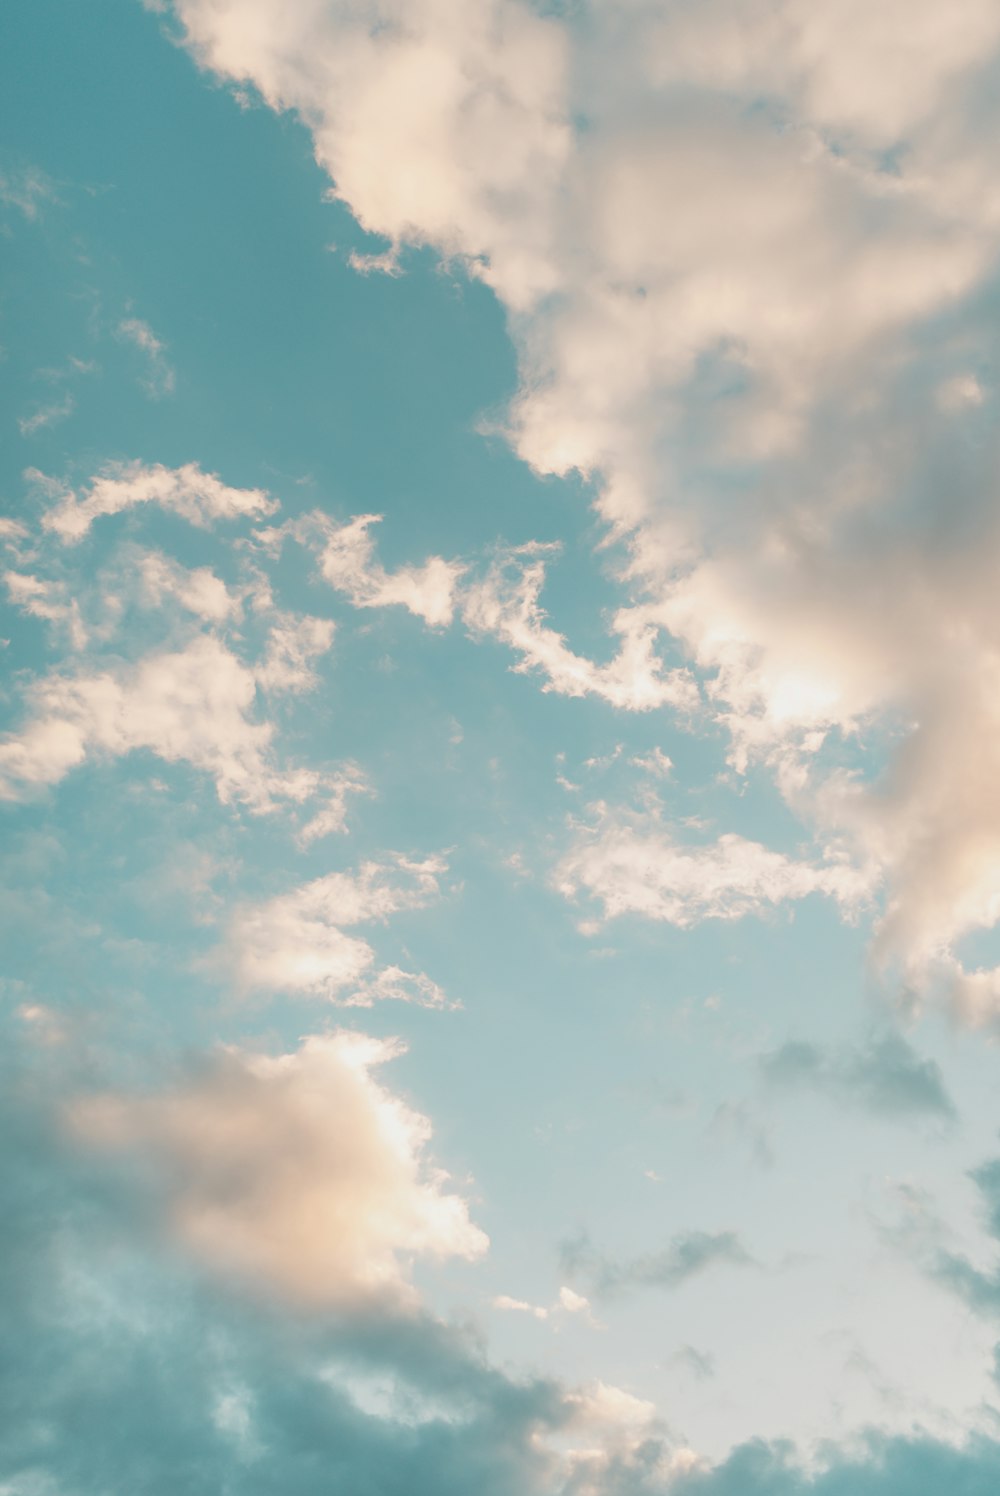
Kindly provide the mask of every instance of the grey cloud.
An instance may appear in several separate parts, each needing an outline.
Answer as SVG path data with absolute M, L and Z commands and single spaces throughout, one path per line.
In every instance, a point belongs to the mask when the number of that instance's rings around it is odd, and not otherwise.
M 754 1442 L 741 1446 L 722 1464 L 710 1471 L 681 1479 L 671 1486 L 671 1496 L 945 1496 L 993 1496 L 1000 1486 L 1000 1444 L 980 1437 L 960 1448 L 924 1437 L 891 1439 L 877 1432 L 869 1435 L 862 1450 L 851 1455 L 831 1448 L 824 1451 L 824 1468 L 808 1474 L 795 1461 L 791 1445 Z
M 964 1255 L 940 1248 L 932 1254 L 930 1268 L 931 1276 L 966 1302 L 974 1312 L 991 1316 L 1000 1315 L 1000 1260 L 991 1272 L 975 1267 Z M 985 1226 L 989 1233 L 1000 1243 L 1000 1158 L 986 1162 L 970 1172 L 969 1176 L 979 1189 Z
M 716 1369 L 715 1357 L 711 1353 L 699 1351 L 696 1347 L 686 1344 L 677 1351 L 672 1358 L 674 1362 L 685 1367 L 696 1377 L 700 1380 L 704 1380 L 714 1377 Z
M 737 1234 L 731 1231 L 710 1232 L 695 1230 L 676 1234 L 662 1251 L 620 1260 L 610 1258 L 597 1252 L 584 1235 L 564 1245 L 560 1259 L 563 1270 L 569 1275 L 584 1276 L 590 1284 L 592 1292 L 598 1295 L 613 1295 L 630 1289 L 645 1287 L 677 1288 L 691 1278 L 715 1266 L 750 1266 L 753 1261 Z
M 947 1091 L 939 1064 L 932 1060 L 923 1060 L 901 1035 L 889 1033 L 858 1046 L 826 1047 L 793 1040 L 760 1058 L 760 1069 L 766 1084 L 776 1089 L 804 1086 L 818 1089 L 843 1102 L 875 1114 L 890 1117 L 925 1116 L 951 1120 L 957 1112 Z

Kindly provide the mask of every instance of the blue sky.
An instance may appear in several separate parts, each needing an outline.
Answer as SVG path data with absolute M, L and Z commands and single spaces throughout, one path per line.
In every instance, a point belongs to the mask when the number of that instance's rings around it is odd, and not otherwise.
M 3 1489 L 21 1496 L 114 1489 L 604 1496 L 985 1492 L 996 1486 L 998 914 L 995 339 L 1000 216 L 991 147 L 1000 23 L 988 0 L 862 7 L 748 0 L 616 5 L 277 0 L 12 0 L 3 19 L 0 185 L 4 734 L 0 747 L 6 1227 Z

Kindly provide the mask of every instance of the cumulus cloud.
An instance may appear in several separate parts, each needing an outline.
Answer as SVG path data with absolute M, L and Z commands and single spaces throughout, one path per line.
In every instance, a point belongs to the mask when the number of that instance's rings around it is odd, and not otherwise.
M 573 843 L 552 875 L 555 886 L 568 900 L 584 896 L 599 900 L 606 920 L 630 914 L 687 927 L 707 918 L 736 919 L 819 892 L 850 908 L 866 894 L 866 876 L 845 861 L 811 862 L 795 860 L 735 834 L 725 834 L 710 842 L 681 841 L 658 807 L 638 812 L 599 803 L 591 807 L 591 821 L 573 824 Z
M 166 601 L 175 602 L 194 615 L 210 623 L 221 624 L 240 613 L 239 599 L 232 595 L 224 582 L 208 567 L 187 568 L 160 552 L 146 551 L 138 559 L 138 570 L 145 601 L 157 607 Z
M 447 1496 L 661 1496 L 668 1490 L 686 1496 L 854 1496 L 937 1496 L 943 1491 L 989 1496 L 1000 1478 L 1000 1445 L 982 1434 L 962 1443 L 872 1433 L 844 1448 L 829 1441 L 806 1462 L 792 1445 L 751 1441 L 713 1465 L 672 1437 L 648 1402 L 606 1382 L 577 1387 L 543 1378 L 519 1380 L 489 1363 L 477 1341 L 412 1306 L 403 1234 L 449 1250 L 476 1230 L 430 1164 L 411 1109 L 386 1136 L 380 1128 L 400 1102 L 374 1081 L 361 1057 L 299 1052 L 276 1059 L 230 1050 L 153 1095 L 94 1097 L 77 1112 L 77 1147 L 67 1152 L 42 1116 L 44 1087 L 3 1087 L 3 1135 L 17 1143 L 0 1155 L 8 1333 L 31 1353 L 0 1361 L 0 1387 L 15 1416 L 0 1425 L 0 1477 L 23 1485 L 26 1470 L 37 1487 L 97 1496 L 123 1483 L 157 1493 L 189 1488 L 219 1491 L 235 1481 L 252 1496 L 279 1489 L 293 1496 L 316 1496 L 336 1484 Z M 173 1230 L 212 1268 L 285 1294 L 286 1248 L 329 1287 L 335 1262 L 347 1300 L 296 1298 L 301 1316 L 259 1313 L 254 1296 L 204 1292 L 183 1267 L 136 1245 L 123 1195 L 108 1188 L 106 1151 L 132 1147 L 147 1159 L 170 1207 Z M 319 1224 L 331 1220 L 322 1184 L 373 1205 L 382 1190 L 399 1206 L 384 1224 L 359 1223 L 321 1264 L 313 1216 L 296 1242 L 254 1193 L 254 1181 L 267 1178 L 272 1200 L 286 1205 L 315 1189 L 323 1196 Z M 352 1256 L 365 1229 L 396 1264 L 396 1299 L 373 1302 L 370 1267 Z M 355 1150 L 364 1141 L 382 1167 L 370 1175 Z M 259 1123 L 258 1103 L 273 1107 L 277 1133 Z
M 650 656 L 650 629 L 664 630 L 706 680 L 708 706 L 732 738 L 732 764 L 768 763 L 789 803 L 821 835 L 850 839 L 885 871 L 887 903 L 878 954 L 916 990 L 936 982 L 963 1018 L 990 1023 L 1000 1011 L 1000 977 L 962 969 L 954 948 L 965 932 L 995 924 L 1000 838 L 996 696 L 998 648 L 992 584 L 1000 542 L 994 509 L 992 319 L 982 308 L 1000 253 L 1000 194 L 990 140 L 1000 119 L 992 75 L 1000 42 L 1000 18 L 991 0 L 897 0 L 869 11 L 854 2 L 819 9 L 808 0 L 716 0 L 540 13 L 517 0 L 474 6 L 381 0 L 365 16 L 348 4 L 286 6 L 272 0 L 174 0 L 184 37 L 201 64 L 305 119 L 336 196 L 393 247 L 426 243 L 491 286 L 507 312 L 522 374 L 506 427 L 517 452 L 538 471 L 592 479 L 598 513 L 625 550 L 623 648 L 637 664 L 638 695 L 615 668 L 595 675 L 537 626 L 533 575 L 483 594 L 478 613 L 558 689 L 594 689 L 619 705 L 689 705 L 682 677 L 667 691 Z
M 78 543 L 87 533 L 96 519 L 151 503 L 176 513 L 198 527 L 207 527 L 215 521 L 265 516 L 274 512 L 278 504 L 260 489 L 235 489 L 224 484 L 216 475 L 204 473 L 195 462 L 176 469 L 135 462 L 109 464 L 79 493 L 32 469 L 27 474 L 44 494 L 57 500 L 43 515 L 42 525 L 66 544 Z
M 465 1201 L 444 1188 L 448 1177 L 426 1161 L 431 1124 L 374 1080 L 371 1070 L 403 1052 L 399 1042 L 345 1032 L 307 1038 L 298 1050 L 278 1057 L 228 1050 L 170 1094 L 153 1097 L 105 1096 L 78 1103 L 71 1114 L 76 1132 L 95 1146 L 145 1149 L 163 1172 L 171 1227 L 181 1241 L 218 1270 L 303 1301 L 341 1305 L 370 1302 L 415 1303 L 407 1268 L 414 1258 L 479 1257 L 487 1248 L 487 1237 L 470 1221 Z
M 42 786 L 56 784 L 83 762 L 146 750 L 171 763 L 186 763 L 213 779 L 221 803 L 241 804 L 257 815 L 318 801 L 322 806 L 301 833 L 308 839 L 342 825 L 346 796 L 363 784 L 356 770 L 331 771 L 283 766 L 275 759 L 272 723 L 255 719 L 255 675 L 218 638 L 199 634 L 181 650 L 154 651 L 133 663 L 116 662 L 95 673 L 52 673 L 34 681 L 27 692 L 28 714 L 26 725 L 0 743 L 0 798 L 14 799 Z
M 434 555 L 421 566 L 405 566 L 392 573 L 387 572 L 377 559 L 370 528 L 381 521 L 380 515 L 361 515 L 340 526 L 318 513 L 296 523 L 295 532 L 300 538 L 317 546 L 320 572 L 331 586 L 344 593 L 356 608 L 402 606 L 434 628 L 444 626 L 452 621 L 456 586 L 464 567 Z
M 952 1119 L 956 1113 L 937 1061 L 922 1059 L 903 1036 L 891 1032 L 858 1046 L 828 1047 L 792 1040 L 759 1059 L 764 1081 L 774 1089 L 801 1088 L 824 1091 L 837 1099 L 880 1116 L 925 1116 Z
M 390 860 L 364 863 L 357 873 L 331 873 L 262 903 L 243 905 L 232 917 L 223 956 L 240 987 L 249 992 L 257 989 L 319 996 L 352 1006 L 368 1006 L 379 998 L 394 998 L 434 1008 L 447 1005 L 443 991 L 427 977 L 392 966 L 374 972 L 375 954 L 367 940 L 346 931 L 358 925 L 383 922 L 400 911 L 423 907 L 438 897 L 446 863 L 435 857 L 416 862 L 395 853 Z

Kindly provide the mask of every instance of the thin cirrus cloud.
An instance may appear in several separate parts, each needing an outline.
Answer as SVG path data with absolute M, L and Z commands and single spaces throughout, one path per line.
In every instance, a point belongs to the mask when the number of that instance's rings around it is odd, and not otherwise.
M 730 737 L 733 766 L 765 765 L 806 825 L 882 868 L 887 902 L 876 954 L 916 992 L 938 992 L 964 1021 L 989 1024 L 1000 1010 L 1000 978 L 992 968 L 967 971 L 954 951 L 963 934 L 995 924 L 1000 825 L 996 620 L 992 586 L 1000 534 L 989 502 L 995 456 L 988 320 L 975 312 L 1000 250 L 993 135 L 999 111 L 989 72 L 1000 44 L 1000 15 L 990 0 L 895 0 L 887 7 L 817 7 L 806 0 L 711 0 L 703 5 L 590 6 L 581 20 L 503 0 L 476 7 L 382 1 L 369 18 L 345 6 L 285 8 L 274 0 L 228 0 L 174 0 L 183 38 L 202 66 L 258 92 L 272 109 L 300 111 L 337 196 L 393 249 L 429 244 L 490 286 L 507 312 L 522 376 L 506 425 L 514 449 L 541 474 L 581 473 L 594 483 L 596 510 L 628 557 L 623 568 L 643 625 L 663 629 L 705 678 L 709 709 Z M 851 751 L 862 733 L 875 750 L 861 775 Z M 592 690 L 625 704 L 615 681 L 592 679 Z M 535 637 L 525 656 L 548 668 Z M 427 88 L 429 57 L 442 86 Z
M 400 1043 L 344 1032 L 307 1038 L 295 1052 L 275 1057 L 234 1049 L 223 1051 L 164 1095 L 139 1097 L 109 1094 L 78 1101 L 69 1112 L 73 1131 L 92 1147 L 142 1150 L 163 1175 L 166 1217 L 173 1235 L 217 1272 L 299 1302 L 342 1306 L 377 1304 L 413 1307 L 417 1302 L 407 1266 L 416 1257 L 474 1259 L 487 1250 L 487 1237 L 471 1222 L 465 1200 L 446 1188 L 447 1176 L 426 1160 L 431 1125 L 380 1084 L 371 1072 L 403 1051 Z

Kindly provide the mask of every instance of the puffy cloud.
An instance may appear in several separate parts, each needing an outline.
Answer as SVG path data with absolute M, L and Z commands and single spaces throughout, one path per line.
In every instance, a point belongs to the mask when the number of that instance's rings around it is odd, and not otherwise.
M 240 803 L 258 815 L 273 812 L 281 805 L 304 805 L 316 799 L 327 802 L 301 833 L 307 839 L 342 825 L 346 795 L 362 786 L 357 772 L 284 767 L 274 760 L 272 724 L 252 718 L 256 687 L 253 672 L 216 638 L 200 634 L 181 650 L 150 653 L 132 665 L 119 662 L 98 673 L 50 674 L 34 682 L 28 693 L 30 709 L 26 726 L 0 744 L 0 798 L 14 798 L 37 786 L 55 784 L 89 758 L 121 755 L 147 749 L 168 763 L 184 762 L 212 777 L 222 803 Z
M 392 998 L 431 1007 L 447 1005 L 443 991 L 425 975 L 406 972 L 394 965 L 373 973 L 375 953 L 366 939 L 346 932 L 356 925 L 383 921 L 399 911 L 422 907 L 440 895 L 440 876 L 447 868 L 437 857 L 416 862 L 397 854 L 389 862 L 366 862 L 357 873 L 331 873 L 262 903 L 242 906 L 232 917 L 223 956 L 241 988 L 316 995 L 353 1006 L 367 1006 L 378 999 Z
M 186 568 L 160 552 L 146 551 L 138 559 L 138 569 L 145 600 L 156 607 L 168 599 L 175 601 L 192 614 L 210 623 L 223 623 L 240 612 L 240 602 L 229 591 L 224 582 L 208 567 Z
M 205 527 L 218 520 L 265 516 L 274 512 L 278 505 L 263 490 L 229 488 L 217 476 L 204 473 L 196 463 L 188 463 L 176 469 L 136 462 L 110 464 L 90 481 L 83 495 L 66 488 L 33 469 L 27 474 L 42 490 L 59 501 L 43 514 L 42 525 L 69 545 L 81 541 L 97 518 L 122 512 L 136 506 L 152 503 L 175 512 L 196 526 Z
M 593 6 L 543 16 L 515 0 L 460 7 L 454 0 L 381 0 L 363 14 L 347 2 L 284 4 L 274 0 L 174 0 L 187 42 L 204 66 L 258 88 L 272 108 L 298 110 L 312 132 L 317 158 L 362 225 L 399 245 L 428 243 L 491 285 L 508 313 L 522 374 L 507 428 L 519 453 L 539 471 L 593 478 L 598 511 L 627 551 L 628 604 L 619 615 L 627 662 L 599 670 L 575 659 L 539 620 L 533 571 L 480 593 L 471 618 L 505 637 L 557 690 L 598 691 L 619 705 L 690 703 L 679 676 L 669 692 L 650 652 L 651 630 L 665 630 L 706 677 L 709 706 L 733 737 L 733 763 L 769 762 L 790 803 L 819 834 L 850 839 L 886 872 L 887 904 L 879 954 L 917 988 L 935 980 L 964 1018 L 986 1023 L 1000 1011 L 1000 977 L 961 969 L 953 949 L 966 932 L 995 924 L 999 834 L 997 698 L 995 439 L 990 429 L 992 316 L 983 303 L 1000 255 L 1000 187 L 990 142 L 999 118 L 994 85 L 1000 22 L 992 0 L 894 0 L 873 10 L 854 0 L 820 10 L 808 0 L 745 0 Z
M 819 1090 L 878 1115 L 906 1117 L 924 1115 L 947 1119 L 955 1117 L 955 1107 L 946 1089 L 939 1064 L 932 1060 L 922 1060 L 902 1035 L 888 1033 L 857 1047 L 828 1048 L 792 1040 L 760 1059 L 761 1072 L 768 1085 L 777 1088 L 805 1087 L 812 1091 Z
M 448 625 L 453 617 L 455 588 L 464 568 L 458 563 L 432 557 L 421 566 L 405 566 L 393 573 L 387 573 L 376 558 L 370 528 L 382 519 L 377 515 L 360 515 L 339 526 L 318 513 L 297 524 L 296 533 L 305 540 L 315 537 L 318 542 L 320 572 L 332 587 L 345 593 L 355 607 L 364 608 L 401 605 L 433 627 Z
M 555 886 L 568 900 L 584 895 L 599 900 L 608 919 L 630 914 L 687 927 L 707 918 L 736 919 L 820 892 L 851 908 L 866 894 L 867 878 L 844 860 L 814 863 L 795 860 L 735 834 L 724 834 L 712 842 L 679 841 L 657 807 L 639 812 L 611 808 L 600 802 L 591 808 L 593 822 L 574 824 L 574 842 L 553 873 Z
M 171 1228 L 181 1241 L 218 1270 L 300 1301 L 335 1305 L 416 1303 L 407 1268 L 414 1258 L 475 1258 L 487 1249 L 487 1238 L 471 1223 L 464 1200 L 444 1188 L 448 1177 L 426 1161 L 431 1124 L 374 1080 L 371 1071 L 403 1051 L 400 1043 L 343 1032 L 307 1038 L 296 1052 L 275 1057 L 229 1049 L 166 1095 L 147 1097 L 104 1096 L 77 1103 L 71 1115 L 77 1134 L 96 1146 L 141 1148 L 154 1159 L 164 1178 Z
M 649 1403 L 605 1382 L 577 1388 L 546 1379 L 516 1380 L 487 1361 L 478 1343 L 407 1304 L 406 1286 L 393 1314 L 364 1297 L 343 1307 L 302 1300 L 303 1315 L 276 1320 L 244 1295 L 208 1293 L 176 1262 L 134 1244 L 125 1196 L 110 1188 L 102 1148 L 65 1148 L 41 1114 L 42 1098 L 62 1089 L 4 1086 L 0 1200 L 6 1225 L 2 1269 L 9 1336 L 19 1353 L 0 1360 L 0 1391 L 11 1414 L 0 1428 L 0 1479 L 94 1496 L 125 1483 L 160 1496 L 183 1488 L 207 1496 L 235 1483 L 250 1496 L 281 1490 L 297 1496 L 361 1489 L 444 1496 L 655 1496 L 891 1496 L 992 1495 L 1000 1475 L 1000 1445 L 985 1436 L 948 1444 L 916 1432 L 903 1439 L 874 1432 L 844 1448 L 829 1442 L 806 1464 L 792 1445 L 743 1444 L 714 1466 L 671 1438 Z M 337 1076 L 336 1099 L 321 1082 L 314 1116 L 305 1103 L 309 1069 L 296 1054 L 255 1070 L 257 1057 L 230 1051 L 163 1094 L 99 1103 L 109 1145 L 135 1146 L 158 1161 L 175 1212 L 222 1199 L 226 1233 L 242 1242 L 252 1223 L 254 1263 L 280 1251 L 281 1226 L 269 1215 L 258 1222 L 251 1180 L 280 1175 L 280 1199 L 347 1144 L 345 1129 L 316 1127 L 333 1106 L 366 1137 L 410 1198 L 436 1183 L 417 1144 L 417 1184 L 406 1170 L 406 1122 L 385 1141 L 375 1125 L 397 1103 L 361 1071 L 344 1078 L 340 1059 L 312 1057 Z M 255 1132 L 254 1103 L 266 1096 L 283 1130 Z M 441 1214 L 416 1206 L 422 1225 L 449 1237 Z M 213 1262 L 221 1269 L 223 1236 L 212 1234 Z M 137 1127 L 120 1142 L 126 1109 Z M 220 1110 L 227 1087 L 236 1106 Z M 300 1139 L 288 1157 L 288 1132 Z

